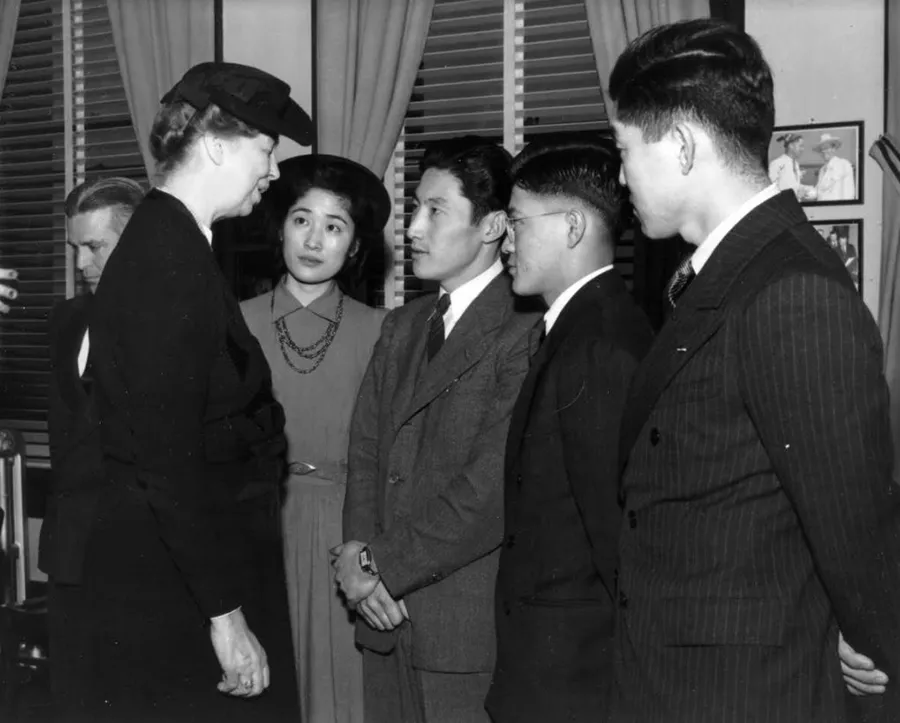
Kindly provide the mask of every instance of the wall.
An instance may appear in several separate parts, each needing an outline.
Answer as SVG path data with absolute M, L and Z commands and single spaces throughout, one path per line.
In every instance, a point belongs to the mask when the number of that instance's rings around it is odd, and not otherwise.
M 223 60 L 256 66 L 281 78 L 291 86 L 291 96 L 312 116 L 313 81 L 312 0 L 223 0 Z M 282 137 L 277 153 L 278 160 L 309 152 L 289 139 Z
M 885 0 L 746 0 L 746 29 L 760 44 L 773 70 L 775 81 L 776 123 L 780 125 L 864 120 L 864 205 L 808 207 L 808 215 L 815 221 L 843 218 L 862 218 L 864 231 L 862 287 L 864 300 L 877 316 L 880 273 L 882 222 L 882 171 L 867 154 L 872 143 L 883 131 L 884 110 Z

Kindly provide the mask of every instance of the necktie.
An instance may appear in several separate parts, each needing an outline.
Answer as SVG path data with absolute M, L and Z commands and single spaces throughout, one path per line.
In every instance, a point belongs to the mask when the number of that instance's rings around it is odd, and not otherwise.
M 542 318 L 532 329 L 529 334 L 529 349 L 530 357 L 534 357 L 537 353 L 546 336 L 546 329 L 545 320 Z
M 696 275 L 691 263 L 691 258 L 689 255 L 678 267 L 671 278 L 667 287 L 667 298 L 672 308 L 675 308 L 677 300 L 687 287 Z
M 88 396 L 91 394 L 93 381 L 93 370 L 90 356 L 89 355 L 84 371 L 81 376 L 81 383 L 84 391 Z
M 444 316 L 450 306 L 450 294 L 442 294 L 439 298 L 429 318 L 429 323 L 427 345 L 428 360 L 431 361 L 440 349 L 444 342 L 445 338 Z

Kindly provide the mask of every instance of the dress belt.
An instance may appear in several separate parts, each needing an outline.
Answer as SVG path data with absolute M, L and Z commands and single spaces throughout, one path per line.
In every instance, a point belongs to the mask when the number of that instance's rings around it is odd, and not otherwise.
M 331 463 L 315 463 L 303 461 L 294 461 L 289 464 L 288 469 L 291 476 L 315 478 L 331 481 L 340 484 L 345 484 L 347 476 L 347 466 L 346 462 Z

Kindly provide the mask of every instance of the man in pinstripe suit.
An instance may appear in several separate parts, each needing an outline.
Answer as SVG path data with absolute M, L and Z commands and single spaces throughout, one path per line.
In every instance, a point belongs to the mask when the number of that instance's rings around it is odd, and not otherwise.
M 889 681 L 884 695 L 853 700 L 844 689 L 837 653 L 839 630 L 894 680 L 900 670 L 900 489 L 893 485 L 887 397 L 879 332 L 844 267 L 811 227 L 792 192 L 770 186 L 763 165 L 774 122 L 773 81 L 759 47 L 749 36 L 717 21 L 699 20 L 656 28 L 632 43 L 618 60 L 609 82 L 615 108 L 614 129 L 624 165 L 619 180 L 629 188 L 644 233 L 651 238 L 681 237 L 698 247 L 667 289 L 673 312 L 637 372 L 628 399 L 622 431 L 624 520 L 619 543 L 619 610 L 615 648 L 615 721 L 715 723 L 880 720 L 900 720 L 900 684 Z

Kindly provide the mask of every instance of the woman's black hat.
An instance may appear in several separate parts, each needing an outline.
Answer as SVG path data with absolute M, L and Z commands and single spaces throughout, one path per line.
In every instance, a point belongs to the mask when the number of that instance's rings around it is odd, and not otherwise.
M 303 146 L 310 146 L 313 133 L 313 125 L 309 116 L 290 96 L 290 86 L 275 76 L 253 67 L 234 63 L 216 62 L 206 62 L 191 67 L 181 79 L 162 99 L 162 104 L 183 100 L 201 112 L 212 102 L 254 128 L 274 136 L 284 135 Z
M 318 167 L 327 166 L 352 179 L 355 187 L 366 199 L 371 206 L 374 226 L 381 229 L 387 222 L 393 210 L 392 201 L 381 179 L 365 166 L 344 157 L 326 154 L 309 154 L 296 156 L 282 161 L 279 165 L 280 174 L 285 178 L 314 178 Z M 277 186 L 280 182 L 276 180 L 273 185 Z

